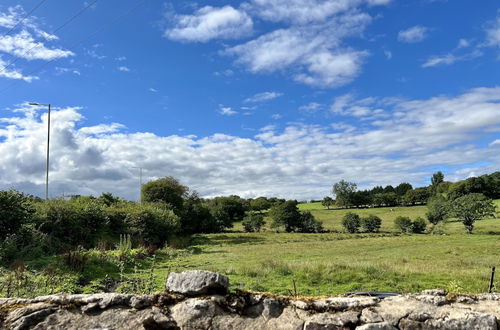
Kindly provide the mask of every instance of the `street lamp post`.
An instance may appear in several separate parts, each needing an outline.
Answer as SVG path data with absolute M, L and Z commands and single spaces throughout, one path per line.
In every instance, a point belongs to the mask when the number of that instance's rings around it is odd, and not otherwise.
M 51 104 L 30 103 L 29 102 L 30 105 L 39 106 L 47 106 L 48 108 L 48 113 L 47 134 L 47 139 L 46 160 L 46 175 L 45 194 L 45 199 L 48 200 L 48 195 L 49 175 L 49 160 L 50 140 L 50 132 L 51 112 Z
M 132 168 L 139 169 L 140 171 L 140 182 L 139 180 L 140 186 L 139 203 L 142 203 L 142 187 L 143 183 L 142 182 L 143 172 L 143 168 L 141 167 L 134 167 Z

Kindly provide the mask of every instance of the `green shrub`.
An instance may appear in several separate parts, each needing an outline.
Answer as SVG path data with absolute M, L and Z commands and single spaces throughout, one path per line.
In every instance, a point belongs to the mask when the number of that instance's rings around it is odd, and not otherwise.
M 382 220 L 382 219 L 377 216 L 373 215 L 369 215 L 360 219 L 361 223 L 361 227 L 362 227 L 364 232 L 368 232 L 369 233 L 374 232 L 378 232 L 381 226 Z
M 23 194 L 13 190 L 9 190 L 7 191 L 0 191 L 0 241 L 4 240 L 9 235 L 14 234 L 21 228 L 22 224 L 30 221 L 34 210 L 28 198 Z
M 297 231 L 303 233 L 318 233 L 323 232 L 323 227 L 321 222 L 315 219 L 311 212 L 307 211 L 306 211 L 301 212 L 301 213 Z
M 352 233 L 357 233 L 361 224 L 360 217 L 356 214 L 351 212 L 347 212 L 344 216 L 342 220 L 342 225 L 347 232 Z
M 243 223 L 242 223 L 246 232 L 259 232 L 261 228 L 265 223 L 264 218 L 262 215 L 258 214 L 249 214 L 244 218 Z
M 446 220 L 451 209 L 448 201 L 444 197 L 437 195 L 429 200 L 427 205 L 428 211 L 426 214 L 426 216 L 430 223 L 434 224 L 434 225 L 441 221 Z
M 413 232 L 412 231 L 412 222 L 410 218 L 409 217 L 399 216 L 394 220 L 394 224 L 396 228 L 397 229 L 402 232 L 405 233 Z
M 412 224 L 411 228 L 413 233 L 422 233 L 425 231 L 427 224 L 425 220 L 423 218 L 419 217 L 412 222 Z
M 162 245 L 166 242 L 168 237 L 179 232 L 180 228 L 180 224 L 179 217 L 170 209 L 161 204 L 133 204 L 131 203 L 125 207 L 122 213 L 125 217 L 123 220 L 128 232 L 135 241 L 143 245 Z
M 186 196 L 189 188 L 180 184 L 178 180 L 172 177 L 167 177 L 148 182 L 142 186 L 141 193 L 142 202 L 157 203 L 164 203 L 170 205 L 176 213 L 182 210 L 183 201 Z

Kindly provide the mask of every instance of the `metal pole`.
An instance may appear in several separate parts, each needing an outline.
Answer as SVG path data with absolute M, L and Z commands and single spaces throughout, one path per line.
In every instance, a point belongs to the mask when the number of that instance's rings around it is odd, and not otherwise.
M 494 281 L 495 271 L 496 267 L 493 266 L 491 270 L 492 271 L 490 280 L 489 289 L 489 293 L 492 293 L 493 291 L 494 285 Z
M 45 199 L 48 200 L 48 195 L 49 175 L 49 161 L 50 141 L 50 131 L 51 111 L 51 106 L 52 105 L 48 104 L 48 119 L 47 138 L 47 142 L 46 161 L 46 180 L 45 195 Z

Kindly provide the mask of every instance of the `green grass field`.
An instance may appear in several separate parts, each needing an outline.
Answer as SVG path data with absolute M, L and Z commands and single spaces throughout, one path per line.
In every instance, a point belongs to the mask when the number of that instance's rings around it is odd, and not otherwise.
M 183 249 L 166 248 L 157 253 L 153 277 L 157 290 L 161 290 L 168 272 L 192 269 L 203 269 L 221 272 L 229 276 L 232 288 L 288 294 L 293 287 L 294 280 L 301 295 L 329 295 L 362 290 L 412 292 L 438 287 L 457 292 L 477 293 L 487 291 L 491 265 L 500 267 L 500 219 L 487 219 L 476 222 L 475 233 L 469 236 L 461 223 L 453 220 L 439 225 L 432 234 L 419 234 L 409 235 L 397 233 L 393 227 L 394 218 L 401 215 L 413 218 L 425 216 L 426 206 L 341 210 L 326 210 L 318 203 L 300 205 L 301 210 L 310 210 L 332 232 L 319 234 L 277 233 L 268 227 L 262 233 L 244 233 L 238 223 L 231 232 L 219 234 L 195 235 Z M 375 214 L 383 219 L 381 232 L 372 234 L 343 234 L 340 222 L 343 215 L 349 211 L 362 215 Z M 119 270 L 107 264 L 105 268 L 94 261 L 86 270 L 86 280 L 100 281 L 105 276 L 117 278 Z M 142 260 L 135 270 L 131 265 L 125 270 L 125 277 L 150 277 L 150 259 Z M 500 276 L 497 276 L 496 287 L 500 290 Z M 500 208 L 500 199 L 495 202 Z

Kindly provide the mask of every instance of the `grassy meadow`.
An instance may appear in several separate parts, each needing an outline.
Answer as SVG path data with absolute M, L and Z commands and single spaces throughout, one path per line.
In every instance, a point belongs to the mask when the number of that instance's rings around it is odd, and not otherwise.
M 236 224 L 232 231 L 219 234 L 202 234 L 187 238 L 174 239 L 167 248 L 157 251 L 155 258 L 147 257 L 121 266 L 108 262 L 111 252 L 93 251 L 85 269 L 77 278 L 76 291 L 92 292 L 102 290 L 102 282 L 126 277 L 132 282 L 138 279 L 150 281 L 155 290 L 161 290 L 170 271 L 178 272 L 189 269 L 203 269 L 221 272 L 229 276 L 232 288 L 283 294 L 289 294 L 295 280 L 299 294 L 305 295 L 331 295 L 360 290 L 411 292 L 438 287 L 457 292 L 477 293 L 487 291 L 491 265 L 500 267 L 500 219 L 487 219 L 476 222 L 474 235 L 467 235 L 461 222 L 452 220 L 433 228 L 430 234 L 399 234 L 393 227 L 393 220 L 398 216 L 425 217 L 426 206 L 338 210 L 327 210 L 319 203 L 299 204 L 300 209 L 310 211 L 331 232 L 319 234 L 277 233 L 267 225 L 261 233 L 244 233 L 241 224 Z M 363 215 L 373 214 L 383 218 L 382 227 L 379 233 L 367 234 L 348 234 L 342 232 L 341 219 L 345 213 L 350 211 Z M 40 268 L 54 262 L 53 257 L 28 263 L 29 267 Z M 500 289 L 500 276 L 496 276 L 496 287 Z M 130 287 L 118 287 L 118 291 L 129 291 Z M 500 210 L 500 199 L 496 203 Z

